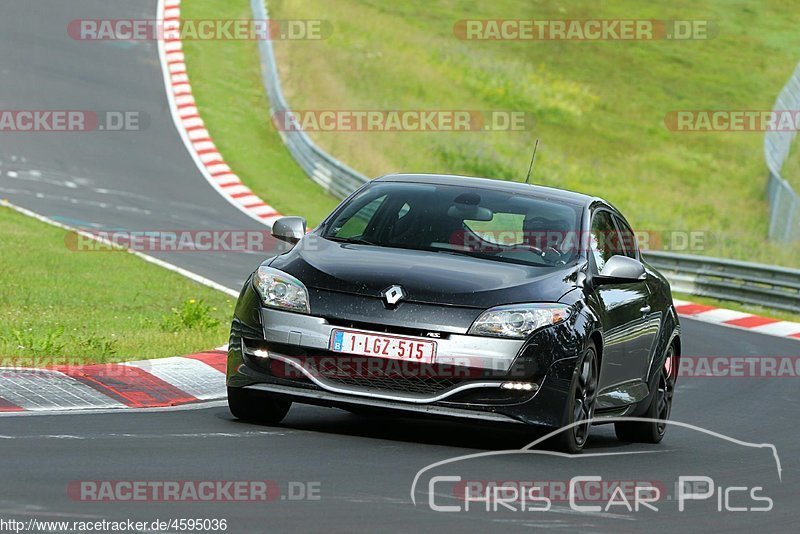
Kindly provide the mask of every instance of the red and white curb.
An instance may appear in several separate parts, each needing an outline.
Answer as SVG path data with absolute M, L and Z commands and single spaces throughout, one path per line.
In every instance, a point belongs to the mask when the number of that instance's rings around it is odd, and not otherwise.
M 0 413 L 167 407 L 221 399 L 226 397 L 225 372 L 227 354 L 222 349 L 180 357 L 109 364 L 92 364 L 80 366 L 57 366 L 40 369 L 0 368 Z
M 179 36 L 180 14 L 180 0 L 158 0 L 158 18 L 163 20 L 164 38 L 158 41 L 159 52 L 168 100 L 175 125 L 198 168 L 209 183 L 228 201 L 250 217 L 269 226 L 281 215 L 270 205 L 253 193 L 228 166 L 213 141 L 200 115 L 193 96 L 185 61 L 182 42 Z
M 781 337 L 800 339 L 800 323 L 769 318 L 752 314 L 674 299 L 674 304 L 679 315 L 685 317 L 709 323 L 718 324 L 722 326 L 733 327 L 763 334 Z

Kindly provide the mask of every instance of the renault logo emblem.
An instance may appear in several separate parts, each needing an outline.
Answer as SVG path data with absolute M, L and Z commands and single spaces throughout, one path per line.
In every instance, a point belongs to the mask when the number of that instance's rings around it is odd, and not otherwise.
M 405 291 L 401 286 L 397 285 L 393 285 L 383 291 L 382 295 L 388 305 L 396 305 L 398 302 L 406 297 Z

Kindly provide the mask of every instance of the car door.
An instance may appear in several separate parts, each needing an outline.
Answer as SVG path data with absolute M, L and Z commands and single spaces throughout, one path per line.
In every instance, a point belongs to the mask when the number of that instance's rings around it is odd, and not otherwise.
M 640 309 L 641 317 L 632 324 L 633 331 L 630 343 L 627 347 L 629 354 L 628 360 L 633 367 L 633 374 L 637 377 L 645 377 L 649 369 L 653 354 L 652 354 L 662 321 L 663 310 L 652 294 L 651 285 L 652 280 L 647 279 L 638 283 L 647 291 L 646 301 Z M 614 212 L 613 217 L 621 237 L 621 244 L 626 256 L 641 262 L 635 234 L 625 220 Z
M 601 376 L 602 381 L 601 390 L 617 389 L 622 384 L 640 381 L 646 373 L 647 357 L 643 348 L 647 344 L 645 328 L 650 292 L 645 281 L 637 281 L 622 283 L 606 283 L 594 286 L 592 293 L 601 316 L 604 340 Z M 591 245 L 590 263 L 593 274 L 599 274 L 607 261 L 616 254 L 626 255 L 626 251 L 613 213 L 605 208 L 599 208 L 592 214 L 590 235 Z

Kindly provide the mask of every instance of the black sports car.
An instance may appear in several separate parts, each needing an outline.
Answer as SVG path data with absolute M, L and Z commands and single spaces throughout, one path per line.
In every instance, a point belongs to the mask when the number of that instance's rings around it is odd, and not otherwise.
M 655 443 L 662 439 L 670 412 L 681 347 L 679 323 L 666 279 L 642 260 L 634 233 L 622 215 L 606 201 L 581 194 L 527 184 L 445 175 L 390 175 L 369 182 L 343 201 L 317 228 L 307 234 L 303 218 L 285 217 L 274 222 L 273 236 L 294 245 L 289 252 L 267 259 L 243 286 L 235 311 L 230 335 L 227 379 L 229 406 L 235 417 L 274 424 L 281 422 L 293 402 L 339 407 L 355 411 L 383 409 L 566 429 L 557 435 L 560 448 L 576 453 L 585 445 L 591 423 L 613 417 L 619 439 Z M 652 420 L 619 421 L 631 415 Z

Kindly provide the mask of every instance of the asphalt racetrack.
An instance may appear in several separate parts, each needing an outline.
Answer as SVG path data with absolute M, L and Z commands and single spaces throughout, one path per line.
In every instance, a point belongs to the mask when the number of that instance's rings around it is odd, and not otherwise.
M 417 472 L 433 463 L 459 456 L 518 449 L 536 437 L 519 430 L 470 426 L 456 422 L 359 415 L 331 409 L 295 405 L 281 427 L 270 428 L 234 421 L 222 403 L 182 410 L 4 417 L 0 419 L 0 519 L 96 520 L 208 518 L 225 519 L 230 533 L 278 530 L 349 532 L 385 530 L 514 531 L 542 527 L 603 531 L 784 531 L 796 529 L 800 459 L 800 390 L 797 377 L 771 378 L 684 378 L 679 381 L 672 419 L 698 428 L 672 426 L 661 446 L 623 444 L 615 440 L 611 426 L 595 427 L 586 452 L 578 459 L 536 453 L 477 456 L 422 472 L 411 495 Z M 262 225 L 238 211 L 205 182 L 186 150 L 170 116 L 155 42 L 77 42 L 66 35 L 67 22 L 76 19 L 153 19 L 156 1 L 127 0 L 5 1 L 0 22 L 0 109 L 138 110 L 151 119 L 143 132 L 35 133 L 3 134 L 0 146 L 0 198 L 69 225 L 100 229 L 265 229 Z M 572 504 L 554 493 L 549 511 L 513 510 L 520 504 L 487 511 L 479 500 L 464 511 L 463 485 L 432 476 L 459 476 L 464 481 L 511 480 L 548 481 L 554 488 L 576 476 L 600 476 L 605 481 L 648 481 L 663 490 L 656 511 L 645 507 L 634 512 L 591 497 Z M 124 481 L 271 481 L 271 499 L 251 502 L 213 502 L 91 501 L 69 491 L 80 481 Z M 800 342 L 683 319 L 684 356 L 800 356 Z M 182 253 L 152 254 L 235 290 L 267 253 Z M 715 484 L 710 498 L 687 500 L 681 512 L 674 484 L 683 476 L 710 477 Z M 768 496 L 773 504 L 770 511 L 730 511 L 766 506 L 757 496 Z M 602 510 L 581 510 L 575 506 L 598 504 Z M 461 511 L 441 511 L 440 506 L 454 506 Z

